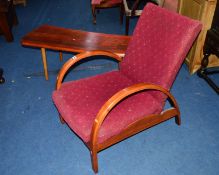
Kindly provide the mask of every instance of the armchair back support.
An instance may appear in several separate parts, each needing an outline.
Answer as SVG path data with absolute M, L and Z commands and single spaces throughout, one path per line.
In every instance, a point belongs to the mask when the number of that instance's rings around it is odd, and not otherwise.
M 92 165 L 94 172 L 98 172 L 98 164 L 97 153 L 102 150 L 112 145 L 137 133 L 174 117 L 177 124 L 180 125 L 180 112 L 176 101 L 169 91 L 172 85 L 186 55 L 191 47 L 201 28 L 200 22 L 188 18 L 149 3 L 145 7 L 135 29 L 123 59 L 117 55 L 110 52 L 102 51 L 89 51 L 79 54 L 68 60 L 62 68 L 57 78 L 57 85 L 52 97 L 55 105 L 59 111 L 61 122 L 66 124 L 79 136 L 89 149 L 91 154 Z M 119 61 L 119 70 L 115 70 L 102 74 L 74 81 L 63 82 L 64 77 L 70 68 L 77 62 L 90 56 L 95 56 L 98 55 L 104 55 Z M 172 106 L 170 109 L 163 110 L 167 98 Z

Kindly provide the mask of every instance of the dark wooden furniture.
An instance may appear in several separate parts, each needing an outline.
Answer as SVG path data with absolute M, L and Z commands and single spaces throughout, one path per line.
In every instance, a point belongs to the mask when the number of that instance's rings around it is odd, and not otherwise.
M 4 69 L 0 68 L 0 84 L 4 83 L 5 81 L 5 79 L 3 77 L 3 70 Z
M 201 63 L 201 67 L 198 72 L 198 75 L 205 80 L 206 80 L 209 85 L 219 94 L 219 88 L 217 84 L 207 75 L 209 75 L 217 73 L 218 75 L 219 71 L 219 70 L 212 70 L 212 68 L 207 68 L 209 63 L 209 56 L 212 54 L 216 55 L 219 59 L 219 2 L 217 2 L 217 4 L 213 20 L 211 29 L 207 32 L 206 38 L 203 51 L 204 52 L 204 56 Z
M 60 52 L 60 59 L 62 59 L 62 51 L 77 53 L 90 50 L 106 50 L 112 52 L 121 56 L 123 56 L 128 44 L 130 37 L 126 36 L 110 34 L 99 33 L 82 31 L 80 30 L 75 30 L 58 27 L 46 25 L 44 25 L 27 34 L 22 38 L 21 43 L 24 46 L 29 46 L 39 48 L 41 48 L 42 58 L 43 59 L 44 71 L 46 80 L 48 80 L 47 60 L 46 57 L 46 49 L 56 50 Z
M 101 9 L 112 8 L 119 7 L 120 9 L 120 23 L 122 23 L 123 19 L 122 20 L 123 16 L 123 12 L 122 9 L 123 5 L 122 4 L 122 0 L 102 0 L 100 3 L 98 0 L 91 0 L 91 7 L 93 18 L 93 23 L 96 24 L 96 10 Z M 98 1 L 98 3 L 96 2 Z
M 0 0 L 0 33 L 2 33 L 5 37 L 8 42 L 14 41 L 13 40 L 13 35 L 11 31 L 12 26 L 18 24 L 18 22 L 14 6 L 13 5 L 13 1 L 11 0 Z
M 202 58 L 203 60 L 203 47 L 204 45 L 207 32 L 211 27 L 215 9 L 217 1 L 219 1 L 219 0 L 178 0 L 179 2 L 179 12 L 181 15 L 190 17 L 190 18 L 198 20 L 202 22 L 203 26 L 203 27 L 197 39 L 192 48 L 187 56 L 186 61 L 185 61 L 189 69 L 189 71 L 192 75 L 194 73 L 200 69 Z M 210 57 L 210 61 L 208 65 L 209 67 L 212 66 L 219 66 L 219 61 L 213 53 Z

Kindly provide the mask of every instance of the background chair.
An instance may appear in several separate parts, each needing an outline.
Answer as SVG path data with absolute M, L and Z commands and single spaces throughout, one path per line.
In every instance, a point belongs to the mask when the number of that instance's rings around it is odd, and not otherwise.
M 178 8 L 179 2 L 181 0 L 158 0 L 158 4 L 164 8 L 165 8 L 169 10 L 174 12 L 178 12 Z
M 80 137 L 87 146 L 91 154 L 92 165 L 94 172 L 98 171 L 97 153 L 102 150 L 145 129 L 149 128 L 171 118 L 175 118 L 176 123 L 180 125 L 180 113 L 176 101 L 169 91 L 172 85 L 184 59 L 201 29 L 201 24 L 197 21 L 179 15 L 168 11 L 152 4 L 147 4 L 138 22 L 126 52 L 124 59 L 110 52 L 102 51 L 92 51 L 81 53 L 68 60 L 64 65 L 60 71 L 57 80 L 56 89 L 53 93 L 52 98 L 60 114 L 60 118 L 62 123 L 66 122 L 71 129 Z M 62 83 L 64 77 L 71 67 L 79 61 L 88 57 L 98 55 L 104 55 L 121 62 L 119 65 L 119 70 L 116 70 L 102 74 L 78 80 L 66 82 Z M 170 109 L 163 110 L 166 99 L 169 99 L 172 105 Z
M 0 34 L 3 34 L 6 40 L 6 41 L 11 42 L 13 41 L 12 27 L 18 24 L 18 21 L 14 6 L 12 0 L 0 0 Z
M 101 9 L 108 8 L 119 7 L 120 9 L 120 21 L 122 24 L 122 0 L 91 0 L 91 4 L 93 19 L 93 23 L 96 24 L 96 9 Z
M 123 14 L 124 13 L 126 20 L 125 33 L 127 36 L 129 32 L 129 28 L 130 18 L 135 17 L 139 17 L 141 15 L 142 11 L 142 10 L 147 3 L 150 2 L 154 3 L 154 4 L 158 5 L 158 2 L 155 0 L 123 0 L 124 10 Z

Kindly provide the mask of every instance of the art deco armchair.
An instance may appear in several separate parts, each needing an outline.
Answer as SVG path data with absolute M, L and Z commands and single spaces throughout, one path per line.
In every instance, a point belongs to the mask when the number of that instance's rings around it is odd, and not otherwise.
M 96 10 L 99 9 L 109 8 L 118 7 L 120 8 L 120 22 L 122 23 L 123 14 L 122 9 L 123 5 L 122 4 L 122 0 L 91 0 L 91 6 L 93 18 L 93 23 L 96 24 Z
M 174 117 L 177 124 L 180 125 L 180 112 L 176 101 L 169 91 L 172 85 L 184 59 L 198 34 L 201 28 L 201 24 L 197 21 L 179 15 L 149 3 L 144 9 L 135 29 L 132 37 L 130 41 L 125 55 L 123 59 L 117 55 L 106 51 L 90 51 L 79 54 L 68 60 L 61 69 L 57 79 L 56 89 L 53 93 L 52 98 L 60 114 L 61 123 L 67 123 L 70 128 L 78 135 L 90 150 L 92 165 L 94 172 L 98 172 L 98 164 L 97 153 L 110 146 L 137 133 Z M 64 77 L 71 67 L 79 61 L 88 57 L 98 55 L 102 55 L 107 56 L 119 61 L 119 70 L 116 70 L 98 75 L 74 81 L 63 82 Z M 164 110 L 164 105 L 168 98 L 173 107 Z

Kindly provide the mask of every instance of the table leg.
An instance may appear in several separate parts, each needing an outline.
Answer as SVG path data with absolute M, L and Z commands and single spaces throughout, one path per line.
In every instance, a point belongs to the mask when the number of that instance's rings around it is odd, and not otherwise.
M 47 63 L 46 52 L 45 48 L 41 48 L 41 51 L 43 63 L 44 69 L 45 79 L 48 80 L 48 74 Z
M 61 51 L 59 52 L 60 60 L 61 62 L 63 59 L 63 55 Z

